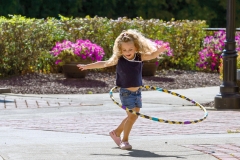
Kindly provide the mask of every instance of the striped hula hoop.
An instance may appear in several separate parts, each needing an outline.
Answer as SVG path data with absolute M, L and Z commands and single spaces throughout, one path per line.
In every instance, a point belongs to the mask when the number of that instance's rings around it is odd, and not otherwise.
M 180 121 L 176 121 L 166 120 L 158 118 L 145 115 L 138 112 L 136 112 L 122 105 L 115 100 L 113 96 L 113 91 L 121 87 L 116 86 L 111 89 L 109 93 L 110 93 L 110 97 L 113 101 L 116 104 L 121 108 L 131 113 L 141 117 L 144 118 L 155 121 L 163 123 L 176 124 L 193 124 L 201 122 L 207 118 L 208 114 L 208 113 L 204 107 L 200 104 L 197 102 L 177 93 L 164 89 L 158 87 L 146 85 L 143 86 L 141 86 L 141 88 L 152 89 L 150 90 L 155 90 L 166 93 L 176 96 L 177 96 L 190 102 L 195 105 L 200 107 L 200 109 L 204 111 L 204 115 L 201 119 L 195 120 Z

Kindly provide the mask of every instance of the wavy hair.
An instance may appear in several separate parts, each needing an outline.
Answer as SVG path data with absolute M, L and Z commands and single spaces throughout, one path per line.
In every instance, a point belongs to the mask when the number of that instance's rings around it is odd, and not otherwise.
M 135 47 L 137 48 L 137 52 L 141 54 L 151 54 L 151 53 L 156 51 L 157 49 L 155 43 L 153 42 L 149 39 L 145 37 L 139 32 L 138 31 L 133 29 L 128 29 L 130 30 L 123 30 L 121 34 L 117 37 L 114 43 L 113 50 L 113 54 L 107 62 L 107 66 L 109 64 L 115 64 L 117 63 L 119 58 L 122 56 L 121 49 L 121 43 L 124 42 L 130 42 L 130 41 L 134 42 Z

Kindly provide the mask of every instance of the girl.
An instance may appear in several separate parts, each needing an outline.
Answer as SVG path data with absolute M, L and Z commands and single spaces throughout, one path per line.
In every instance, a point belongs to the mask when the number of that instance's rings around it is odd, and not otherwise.
M 120 97 L 122 105 L 136 112 L 140 112 L 140 108 L 142 107 L 141 93 L 142 79 L 142 71 L 143 61 L 154 59 L 158 57 L 161 53 L 167 50 L 165 46 L 156 46 L 156 44 L 151 41 L 143 36 L 142 34 L 135 30 L 130 29 L 122 32 L 116 39 L 114 43 L 113 50 L 113 55 L 109 60 L 105 61 L 100 61 L 86 65 L 78 64 L 77 67 L 81 70 L 100 68 L 116 65 L 116 85 L 120 87 Z M 129 150 L 133 148 L 128 142 L 131 129 L 137 118 L 137 116 L 128 112 L 127 111 L 127 116 L 120 124 L 117 128 L 109 133 L 111 137 L 120 148 Z M 121 140 L 120 136 L 123 131 L 124 134 Z

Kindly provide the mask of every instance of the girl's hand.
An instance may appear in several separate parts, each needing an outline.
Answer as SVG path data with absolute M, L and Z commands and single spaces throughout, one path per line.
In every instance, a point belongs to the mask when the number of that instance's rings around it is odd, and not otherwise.
M 157 44 L 157 48 L 158 52 L 163 52 L 167 51 L 167 45 L 160 45 L 162 46 L 158 45 Z
M 77 66 L 81 71 L 86 70 L 87 70 L 87 66 L 83 64 L 78 64 Z

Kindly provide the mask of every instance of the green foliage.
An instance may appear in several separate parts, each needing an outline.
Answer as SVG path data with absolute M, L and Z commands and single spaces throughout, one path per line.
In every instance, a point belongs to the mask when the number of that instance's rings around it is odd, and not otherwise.
M 173 49 L 173 57 L 167 57 L 161 61 L 160 68 L 171 68 L 191 70 L 195 70 L 197 69 L 195 65 L 198 58 L 198 53 L 201 47 L 201 42 L 206 34 L 202 28 L 206 27 L 206 21 L 190 21 L 186 20 L 178 21 L 172 20 L 168 22 L 156 19 L 143 20 L 143 18 L 139 17 L 132 19 L 124 17 L 114 20 L 96 16 L 92 18 L 88 16 L 84 18 L 70 18 L 60 15 L 60 21 L 54 18 L 40 19 L 28 18 L 21 16 L 14 15 L 7 18 L 3 17 L 0 18 L 0 56 L 2 57 L 0 65 L 0 76 L 4 76 L 29 72 L 52 72 L 56 70 L 54 62 L 55 59 L 49 53 L 56 43 L 64 40 L 75 41 L 79 39 L 85 40 L 88 39 L 92 42 L 97 44 L 103 48 L 105 53 L 103 60 L 105 60 L 111 57 L 113 45 L 116 38 L 123 30 L 130 29 L 137 29 L 150 39 L 159 40 L 170 43 L 170 48 Z
M 72 50 L 66 49 L 67 50 L 63 50 L 57 57 L 57 59 L 62 60 L 64 61 L 59 62 L 58 65 L 61 66 L 62 66 L 67 63 L 74 62 L 78 62 L 82 61 L 82 58 L 81 57 L 74 54 Z
M 2 62 L 0 65 L 0 76 L 4 76 L 23 73 L 33 71 L 38 71 L 35 69 L 40 69 L 44 71 L 50 71 L 49 67 L 46 63 L 51 61 L 49 55 L 45 55 L 49 50 L 52 45 L 56 42 L 67 38 L 67 34 L 61 29 L 61 25 L 54 19 L 47 19 L 46 21 L 42 19 L 32 19 L 17 15 L 15 15 L 8 18 L 1 18 L 0 23 L 0 56 L 3 57 Z M 46 61 L 42 61 L 44 58 Z
M 1 0 L 0 3 L 0 15 L 4 16 L 8 16 L 8 14 L 21 14 L 23 13 L 22 10 L 21 4 L 19 0 Z
M 202 28 L 206 27 L 206 25 L 205 21 L 190 21 L 186 20 L 182 21 L 178 21 L 174 22 L 174 21 L 169 22 L 171 27 L 167 28 L 170 35 L 164 36 L 167 38 L 163 40 L 170 42 L 171 47 L 174 51 L 174 58 L 170 60 L 174 68 L 190 70 L 197 70 L 196 63 L 198 60 L 198 54 L 197 54 L 201 48 L 201 42 L 206 35 L 206 33 Z
M 108 53 L 112 53 L 112 49 L 114 40 L 116 40 L 112 37 L 113 35 L 112 28 L 110 20 L 106 18 L 98 17 L 96 17 L 92 18 L 88 16 L 85 18 L 78 18 L 66 20 L 61 20 L 61 23 L 63 23 L 63 28 L 67 34 L 68 32 L 69 34 L 69 40 L 73 42 L 77 40 L 78 39 L 88 39 L 92 42 L 97 44 L 103 47 L 104 51 Z M 111 37 L 113 38 L 108 38 Z
M 61 21 L 64 23 L 64 30 L 70 34 L 70 40 L 73 41 L 77 39 L 88 39 L 95 43 L 96 43 L 103 47 L 106 54 L 104 58 L 105 60 L 112 56 L 112 48 L 116 37 L 124 30 L 132 28 L 133 29 L 137 29 L 141 32 L 147 37 L 151 39 L 156 39 L 165 41 L 170 43 L 171 47 L 174 51 L 174 56 L 169 65 L 165 62 L 170 60 L 165 58 L 164 64 L 168 66 L 173 67 L 184 69 L 190 69 L 195 70 L 197 69 L 195 65 L 198 58 L 197 53 L 200 49 L 201 42 L 204 37 L 206 32 L 201 29 L 207 26 L 205 21 L 189 21 L 185 20 L 181 21 L 176 21 L 173 19 L 168 22 L 156 19 L 145 20 L 140 17 L 131 19 L 124 17 L 113 20 L 105 18 L 97 17 L 92 18 L 88 16 L 85 18 L 78 18 L 65 21 Z
M 57 73 L 59 69 L 59 67 L 55 65 L 54 66 L 55 60 L 51 54 L 49 54 L 49 51 L 45 50 L 46 51 L 42 51 L 39 56 L 36 60 L 36 65 L 34 65 L 34 69 L 32 66 L 32 72 L 36 72 L 47 73 L 51 72 L 52 73 Z

